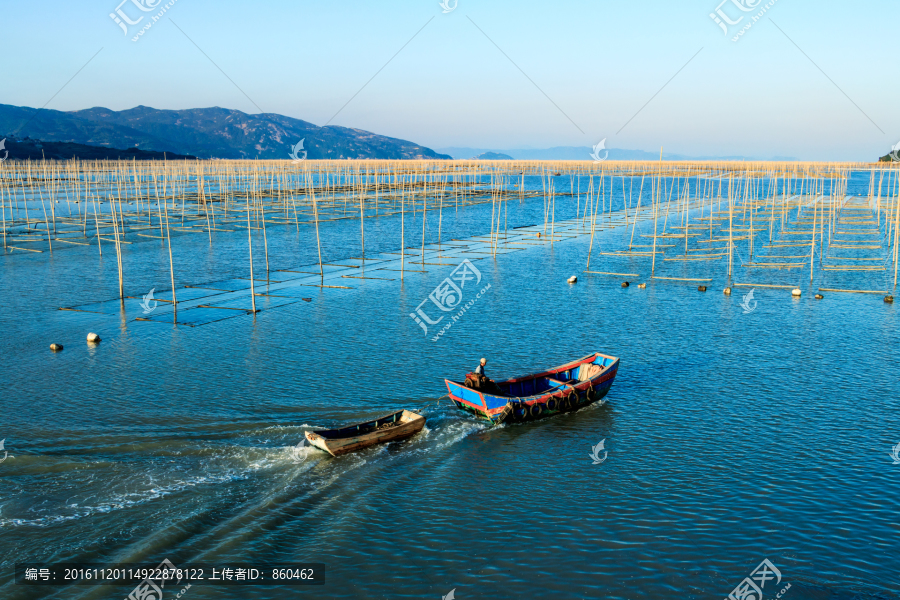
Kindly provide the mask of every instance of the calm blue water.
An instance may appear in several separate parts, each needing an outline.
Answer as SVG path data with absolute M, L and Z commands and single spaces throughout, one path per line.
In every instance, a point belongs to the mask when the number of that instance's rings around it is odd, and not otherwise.
M 7 598 L 123 599 L 133 587 L 24 587 L 10 582 L 13 563 L 25 561 L 223 563 L 317 562 L 326 564 L 326 586 L 317 588 L 191 586 L 184 598 L 441 598 L 455 589 L 455 598 L 724 598 L 766 558 L 782 572 L 782 583 L 765 587 L 766 599 L 790 583 L 785 599 L 897 598 L 900 471 L 888 455 L 900 439 L 897 405 L 897 309 L 876 295 L 827 293 L 821 302 L 811 298 L 817 287 L 890 288 L 886 273 L 818 274 L 810 286 L 807 272 L 736 269 L 734 281 L 801 285 L 804 297 L 795 301 L 785 289 L 754 288 L 756 308 L 747 315 L 741 307 L 744 289 L 724 297 L 726 262 L 657 264 L 657 276 L 713 278 L 705 295 L 693 283 L 649 280 L 650 258 L 592 257 L 594 270 L 640 273 L 648 288 L 620 288 L 623 278 L 584 274 L 589 235 L 475 261 L 490 289 L 448 333 L 433 343 L 408 315 L 454 268 L 440 265 L 394 280 L 353 280 L 352 289 L 307 288 L 311 300 L 192 328 L 55 309 L 117 297 L 115 254 L 81 246 L 50 253 L 5 255 L 0 270 L 3 393 L 0 402 L 0 434 L 11 457 L 0 464 L 0 597 Z M 495 379 L 549 367 L 595 351 L 622 357 L 619 374 L 605 404 L 532 424 L 511 424 L 492 429 L 443 403 L 426 409 L 427 429 L 413 440 L 335 459 L 309 448 L 291 452 L 306 431 L 427 405 L 446 393 L 442 379 L 465 375 L 485 355 Z M 246 232 L 173 237 L 178 285 L 247 277 Z M 125 247 L 126 295 L 168 289 L 168 255 L 158 239 Z M 303 225 L 268 229 L 269 259 L 274 268 L 289 269 L 317 262 L 314 229 Z M 321 227 L 326 261 L 359 255 L 359 221 L 336 221 Z M 486 234 L 490 228 L 490 205 L 444 212 L 444 239 Z M 400 248 L 397 217 L 366 221 L 366 254 Z M 509 227 L 544 222 L 540 199 L 509 205 Z M 620 229 L 597 234 L 594 251 L 624 247 Z M 406 222 L 408 246 L 421 243 L 420 214 Z M 557 199 L 557 220 L 575 217 L 574 201 Z M 609 458 L 596 466 L 588 454 L 603 439 Z M 436 215 L 428 214 L 427 241 L 436 241 Z M 89 330 L 104 338 L 95 349 L 83 342 Z M 266 268 L 254 241 L 257 277 Z M 63 353 L 49 353 L 50 342 L 64 343 Z

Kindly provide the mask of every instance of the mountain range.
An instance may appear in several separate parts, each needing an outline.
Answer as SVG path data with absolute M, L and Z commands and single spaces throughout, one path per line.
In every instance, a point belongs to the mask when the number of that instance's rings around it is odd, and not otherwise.
M 335 126 L 320 127 L 305 121 L 275 114 L 247 114 L 240 111 L 218 107 L 178 110 L 163 110 L 142 106 L 120 111 L 98 107 L 75 111 L 58 111 L 0 104 L 0 137 L 41 140 L 114 148 L 137 148 L 144 151 L 167 152 L 204 158 L 242 159 L 290 159 L 291 151 L 305 152 L 308 159 L 448 159 L 452 158 L 409 141 L 392 138 L 357 129 Z
M 311 159 L 394 159 L 419 160 L 434 159 L 527 160 L 592 160 L 590 146 L 560 146 L 541 149 L 529 148 L 507 149 L 460 147 L 440 148 L 436 151 L 409 141 L 385 136 L 359 129 L 330 125 L 321 127 L 306 121 L 272 113 L 249 114 L 236 110 L 217 107 L 176 110 L 165 110 L 142 106 L 120 111 L 99 107 L 74 111 L 60 111 L 0 104 L 0 139 L 7 138 L 11 156 L 17 158 L 45 156 L 49 158 L 156 158 L 162 152 L 175 158 L 268 159 L 291 159 L 293 152 Z M 795 161 L 795 157 L 697 156 L 663 153 L 662 160 Z M 612 160 L 660 160 L 659 152 L 609 148 L 607 159 Z M 89 147 L 106 148 L 106 152 L 94 151 Z M 20 141 L 19 148 L 13 150 L 13 143 Z M 34 143 L 22 145 L 27 138 Z M 892 160 L 888 154 L 880 160 Z

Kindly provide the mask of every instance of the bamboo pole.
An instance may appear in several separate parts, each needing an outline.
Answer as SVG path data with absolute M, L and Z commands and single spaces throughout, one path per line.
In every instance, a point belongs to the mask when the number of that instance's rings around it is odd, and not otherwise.
M 651 277 L 655 277 L 656 248 L 657 244 L 657 237 L 658 215 L 659 210 L 658 201 L 654 201 L 654 227 L 652 259 Z M 662 169 L 662 160 L 663 148 L 661 147 L 659 163 L 659 173 L 657 185 L 656 195 L 661 202 Z
M 120 241 L 119 236 L 119 225 L 115 205 L 111 196 L 107 196 L 110 203 L 111 212 L 113 219 L 115 246 L 117 259 L 117 263 L 119 286 L 119 294 L 120 300 L 124 301 L 124 294 L 123 273 Z
M 814 207 L 813 226 L 812 239 L 811 243 L 810 262 L 810 282 L 812 285 L 813 279 L 813 266 L 815 250 L 816 228 L 816 223 L 818 202 L 814 200 L 813 209 Z
M 401 207 L 400 211 L 401 215 L 401 282 L 404 279 L 405 263 L 405 208 L 404 204 L 405 200 L 405 188 L 403 180 L 401 178 L 401 193 L 400 195 Z
M 313 208 L 314 212 L 316 235 L 317 247 L 320 271 L 321 282 L 324 283 L 324 272 L 321 249 L 319 226 L 319 219 L 318 206 L 315 194 L 314 187 L 311 192 L 312 196 Z
M 591 213 L 591 235 L 586 270 L 590 270 L 590 265 L 592 253 L 592 249 L 594 240 L 595 226 L 596 221 L 594 211 L 593 188 L 593 180 L 591 180 L 589 185 L 590 185 L 588 192 L 588 199 L 590 203 Z M 600 187 L 602 188 L 602 177 L 601 179 Z
M 631 236 L 629 246 L 630 250 L 633 246 L 633 240 L 635 232 L 636 224 L 637 219 L 640 212 L 641 203 L 644 184 L 645 175 L 642 173 L 641 185 L 639 193 L 639 198 L 638 203 L 636 209 L 634 213 Z
M 427 189 L 428 177 L 427 172 L 423 176 L 423 203 L 422 226 L 422 242 L 421 259 L 422 269 L 424 270 L 425 247 L 426 235 L 426 226 L 427 204 Z
M 174 315 L 174 322 L 177 322 L 177 301 L 175 284 L 174 279 L 174 270 L 172 249 L 167 208 L 167 203 L 164 204 L 165 212 L 165 226 L 170 266 L 170 275 L 172 290 L 172 295 Z M 251 267 L 251 287 L 252 285 L 252 265 Z
M 893 289 L 896 291 L 898 270 L 898 240 L 898 233 L 900 233 L 900 197 L 894 201 L 895 208 L 894 231 L 894 278 Z
M 252 312 L 256 314 L 255 299 L 255 282 L 253 265 L 252 242 L 252 228 L 250 216 L 251 211 L 250 202 L 250 197 L 248 194 L 247 203 L 247 218 L 248 240 L 249 256 L 250 268 L 251 302 Z
M 728 283 L 731 283 L 733 270 L 733 250 L 734 246 L 733 241 L 733 207 L 734 207 L 732 191 L 733 181 L 733 176 L 729 175 L 728 199 L 729 209 L 729 245 L 728 243 L 729 253 L 728 274 L 727 279 Z

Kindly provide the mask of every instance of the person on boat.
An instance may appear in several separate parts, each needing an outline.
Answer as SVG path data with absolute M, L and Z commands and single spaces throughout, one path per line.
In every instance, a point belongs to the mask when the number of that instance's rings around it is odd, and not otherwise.
M 501 388 L 497 385 L 495 381 L 486 376 L 486 359 L 482 358 L 474 373 L 473 374 L 476 380 L 475 388 L 484 391 L 488 393 L 497 395 L 502 394 Z
M 482 358 L 479 364 L 473 372 L 468 374 L 466 378 L 466 386 L 475 389 L 481 389 L 489 380 L 485 374 L 486 359 Z
M 480 363 L 476 368 L 474 372 L 476 375 L 481 376 L 478 378 L 483 378 L 487 379 L 485 371 L 486 362 L 487 362 L 485 358 L 481 358 Z

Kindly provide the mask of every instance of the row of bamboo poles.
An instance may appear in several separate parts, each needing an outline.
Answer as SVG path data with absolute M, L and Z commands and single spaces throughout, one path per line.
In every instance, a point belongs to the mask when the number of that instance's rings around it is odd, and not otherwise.
M 827 255 L 832 261 L 885 261 L 883 257 L 848 257 L 828 256 L 833 248 L 886 250 L 893 265 L 893 288 L 897 285 L 900 212 L 900 179 L 897 168 L 869 168 L 868 196 L 847 196 L 847 187 L 855 165 L 801 165 L 794 172 L 777 169 L 761 170 L 755 165 L 744 165 L 743 172 L 734 167 L 716 177 L 710 177 L 707 164 L 680 166 L 673 177 L 671 166 L 660 163 L 655 174 L 648 170 L 639 179 L 620 176 L 619 197 L 624 200 L 624 209 L 617 212 L 620 225 L 629 226 L 629 208 L 632 214 L 630 241 L 626 250 L 601 253 L 606 256 L 650 257 L 651 278 L 656 278 L 656 257 L 675 245 L 659 242 L 684 240 L 683 255 L 663 258 L 667 261 L 707 261 L 728 259 L 728 282 L 732 283 L 735 242 L 746 241 L 750 259 L 743 266 L 751 268 L 800 268 L 803 263 L 756 262 L 754 243 L 760 232 L 768 231 L 768 243 L 763 248 L 809 247 L 808 254 L 776 257 L 808 260 L 810 283 L 814 279 L 815 257 L 818 252 L 819 266 L 826 271 L 854 272 L 886 270 L 883 265 L 822 264 Z M 611 206 L 616 176 L 600 179 L 596 196 L 590 180 L 585 217 L 590 209 L 592 228 L 597 224 L 596 215 L 605 213 L 604 185 L 609 193 L 609 220 L 613 218 Z M 654 227 L 651 244 L 634 244 L 634 233 L 644 197 L 645 179 L 649 179 L 649 211 Z M 791 238 L 789 243 L 773 243 L 773 236 L 799 235 L 808 238 L 808 243 Z M 689 237 L 695 243 L 726 243 L 724 248 L 701 247 L 689 248 Z M 867 240 L 836 240 L 836 235 L 875 236 Z M 668 225 L 673 207 L 680 218 L 680 225 Z M 868 225 L 868 230 L 840 231 L 853 224 Z M 592 229 L 587 268 L 590 272 L 594 233 Z M 805 226 L 804 230 L 789 230 L 796 225 Z M 636 185 L 638 189 L 636 201 L 632 196 Z M 710 281 L 706 279 L 685 279 L 689 281 Z M 720 210 L 725 202 L 728 210 Z M 692 213 L 695 223 L 690 223 Z
M 438 237 L 440 241 L 444 209 L 491 203 L 490 240 L 494 250 L 508 232 L 509 200 L 521 203 L 540 196 L 543 206 L 543 234 L 556 241 L 557 197 L 573 200 L 582 231 L 591 235 L 588 268 L 597 228 L 623 226 L 631 230 L 628 248 L 604 255 L 650 257 L 652 277 L 664 242 L 682 239 L 685 254 L 663 260 L 700 261 L 728 257 L 728 278 L 732 277 L 735 242 L 748 238 L 750 266 L 767 269 L 766 263 L 753 263 L 757 227 L 768 227 L 769 246 L 793 224 L 812 224 L 809 257 L 811 279 L 818 235 L 820 264 L 825 253 L 826 229 L 829 249 L 842 218 L 847 219 L 846 192 L 850 176 L 861 172 L 870 174 L 868 195 L 864 200 L 892 257 L 896 286 L 900 182 L 895 164 L 753 162 L 403 161 L 6 161 L 0 169 L 0 210 L 4 251 L 41 252 L 60 245 L 95 245 L 102 255 L 103 242 L 112 243 L 117 255 L 120 297 L 124 297 L 122 246 L 142 237 L 166 240 L 173 291 L 172 234 L 206 232 L 212 245 L 214 232 L 247 229 L 252 281 L 252 231 L 261 231 L 268 273 L 267 226 L 315 224 L 320 273 L 324 277 L 319 226 L 328 221 L 359 218 L 363 261 L 365 257 L 365 219 L 399 215 L 401 235 L 401 277 L 406 264 L 406 219 L 422 212 L 422 264 L 426 247 L 424 220 L 428 211 L 438 211 Z M 727 242 L 726 248 L 700 254 L 690 247 L 691 238 L 700 238 L 700 229 L 709 233 L 705 243 Z M 653 220 L 654 228 L 651 244 L 634 243 L 638 222 Z M 540 177 L 540 188 L 535 187 L 533 177 Z

